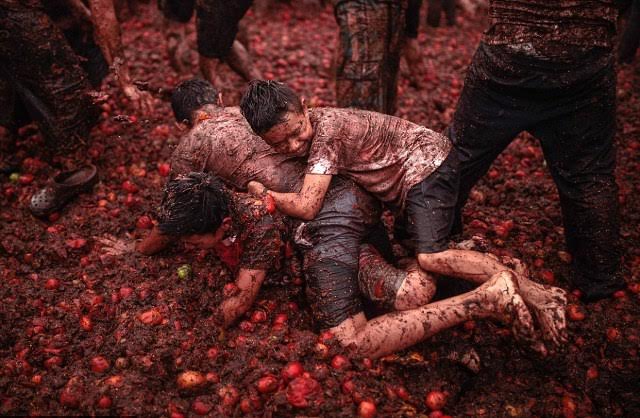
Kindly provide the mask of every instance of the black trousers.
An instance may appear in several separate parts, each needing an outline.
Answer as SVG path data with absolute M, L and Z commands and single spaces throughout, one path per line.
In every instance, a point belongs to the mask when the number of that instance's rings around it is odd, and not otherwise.
M 494 160 L 521 131 L 528 131 L 540 140 L 545 158 L 560 195 L 567 245 L 574 259 L 574 284 L 583 291 L 587 299 L 596 299 L 607 296 L 624 285 L 619 270 L 620 260 L 618 190 L 614 177 L 615 155 L 613 140 L 615 128 L 615 88 L 616 84 L 612 52 L 603 50 L 584 53 L 573 62 L 557 62 L 519 55 L 505 47 L 489 46 L 481 43 L 471 63 L 452 123 L 448 131 L 460 158 L 461 186 L 457 209 L 459 215 L 473 186 L 487 171 Z

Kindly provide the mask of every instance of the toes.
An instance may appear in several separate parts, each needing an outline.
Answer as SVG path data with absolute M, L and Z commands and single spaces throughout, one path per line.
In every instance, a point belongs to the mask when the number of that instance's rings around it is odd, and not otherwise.
M 517 294 L 513 299 L 514 312 L 515 316 L 513 326 L 514 324 L 514 334 L 526 340 L 534 340 L 534 333 L 533 320 L 531 314 L 524 303 Z

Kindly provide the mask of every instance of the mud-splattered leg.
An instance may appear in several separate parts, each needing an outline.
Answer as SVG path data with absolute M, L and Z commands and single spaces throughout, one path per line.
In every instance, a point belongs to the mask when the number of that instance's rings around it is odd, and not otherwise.
M 362 314 L 351 317 L 331 330 L 343 345 L 353 347 L 359 355 L 376 358 L 409 347 L 443 330 L 472 319 L 493 318 L 510 324 L 515 338 L 531 343 L 533 348 L 545 353 L 543 344 L 535 341 L 532 317 L 518 290 L 517 282 L 514 274 L 510 272 L 501 272 L 475 290 L 458 296 L 433 303 L 420 308 L 383 315 L 368 322 Z
M 423 306 L 429 302 L 435 293 L 436 285 L 434 277 L 420 269 L 414 259 L 405 259 L 400 262 L 401 270 L 386 262 L 380 254 L 369 244 L 360 246 L 358 282 L 360 290 L 366 298 L 384 307 L 396 310 L 404 310 L 417 308 Z
M 543 340 L 559 345 L 565 340 L 566 326 L 565 316 L 566 296 L 562 289 L 535 284 L 526 278 L 526 272 L 523 266 L 517 267 L 517 272 L 515 264 L 511 267 L 502 263 L 495 255 L 466 250 L 447 250 L 439 253 L 429 254 L 422 254 L 418 256 L 421 266 L 426 270 L 447 276 L 456 277 L 476 283 L 483 283 L 492 278 L 495 274 L 506 271 L 514 274 L 521 286 L 519 291 L 522 297 L 534 313 L 539 324 Z

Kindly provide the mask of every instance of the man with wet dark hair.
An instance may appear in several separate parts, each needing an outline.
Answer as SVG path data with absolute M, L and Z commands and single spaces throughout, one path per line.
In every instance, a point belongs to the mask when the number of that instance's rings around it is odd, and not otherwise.
M 220 180 L 204 173 L 191 173 L 178 181 L 170 181 L 166 186 L 159 216 L 160 221 L 158 228 L 164 235 L 180 236 L 204 233 L 217 230 L 222 224 L 224 219 L 229 215 L 229 195 Z
M 210 104 L 217 104 L 221 103 L 221 96 L 217 89 L 215 89 L 211 83 L 201 79 L 193 79 L 186 82 L 180 83 L 174 90 L 171 97 L 171 105 L 176 120 L 180 123 L 185 123 L 190 126 L 194 124 L 192 117 L 196 111 L 205 105 Z
M 181 240 L 200 248 L 216 248 L 225 238 L 234 237 L 236 246 L 241 250 L 235 282 L 238 288 L 238 293 L 224 300 L 218 313 L 220 322 L 227 327 L 249 309 L 268 273 L 279 270 L 284 254 L 289 231 L 282 217 L 277 214 L 271 214 L 262 200 L 242 193 L 233 192 L 225 187 L 222 181 L 211 174 L 194 172 L 186 175 L 178 175 L 167 183 L 158 216 L 159 223 L 157 229 L 163 236 Z M 151 235 L 142 244 L 154 239 Z
M 462 249 L 450 249 L 449 242 L 458 187 L 457 159 L 447 138 L 426 128 L 389 115 L 356 109 L 326 108 L 307 109 L 303 99 L 290 100 L 293 91 L 282 82 L 255 80 L 249 84 L 241 103 L 241 110 L 251 126 L 260 121 L 260 137 L 284 157 L 307 157 L 307 166 L 297 176 L 304 175 L 297 192 L 281 192 L 253 180 L 246 186 L 251 193 L 272 197 L 281 213 L 304 220 L 315 220 L 330 184 L 338 174 L 352 180 L 406 219 L 419 267 L 428 273 L 449 276 L 480 283 L 494 280 L 509 268 L 488 254 Z M 561 343 L 556 326 L 562 328 L 566 300 L 561 289 L 545 289 L 521 276 L 517 276 L 521 295 L 541 317 L 546 316 L 548 320 L 540 319 L 545 337 L 552 345 Z M 361 312 L 351 316 L 332 329 L 341 342 L 362 347 L 384 343 L 384 334 L 372 329 Z M 424 334 L 407 330 L 407 334 L 388 342 L 389 347 L 404 348 L 407 340 L 421 339 Z M 531 322 L 523 318 L 522 337 L 531 337 Z M 505 295 L 514 299 L 513 288 L 507 282 L 502 282 Z M 397 326 L 394 321 L 377 323 L 384 328 Z M 410 320 L 422 320 L 419 311 Z M 535 305 L 545 299 L 544 310 Z M 527 315 L 522 311 L 514 315 Z
M 289 222 L 287 235 L 292 236 L 295 230 L 297 246 L 304 250 L 304 268 L 311 307 L 319 328 L 329 328 L 338 324 L 350 315 L 363 310 L 361 295 L 392 309 L 404 309 L 424 304 L 433 296 L 434 282 L 410 263 L 399 270 L 388 265 L 378 273 L 357 277 L 359 257 L 365 257 L 368 264 L 380 265 L 383 259 L 369 248 L 359 252 L 360 246 L 366 237 L 377 242 L 387 255 L 391 251 L 384 247 L 386 232 L 381 230 L 379 205 L 373 198 L 349 181 L 337 177 L 329 191 L 325 203 L 316 220 L 307 224 Z M 259 180 L 275 189 L 285 191 L 295 190 L 299 186 L 300 173 L 304 166 L 300 161 L 278 154 L 253 133 L 237 107 L 221 107 L 222 100 L 212 85 L 205 81 L 196 79 L 182 82 L 173 92 L 172 105 L 177 119 L 187 121 L 191 129 L 182 138 L 172 157 L 172 177 L 177 178 L 195 171 L 207 172 L 218 176 L 230 189 L 245 190 L 249 180 Z M 139 252 L 150 255 L 162 249 L 176 239 L 162 232 L 176 231 L 163 221 L 136 247 Z M 238 272 L 238 277 L 261 276 L 265 272 Z M 188 225 L 194 216 L 188 208 L 182 216 Z M 199 201 L 187 201 L 190 209 L 201 210 Z M 197 239 L 204 245 L 212 244 L 207 238 L 191 236 L 190 241 Z M 246 201 L 247 207 L 256 206 L 255 199 Z M 107 245 L 113 247 L 113 242 L 105 241 Z M 189 190 L 171 187 L 170 190 Z M 172 191 L 168 196 L 175 201 Z M 255 231 L 255 228 L 238 228 Z M 235 212 L 230 204 L 230 213 Z
M 448 131 L 460 160 L 461 184 L 458 202 L 458 218 L 473 186 L 488 170 L 494 160 L 519 133 L 526 130 L 540 139 L 546 162 L 559 191 L 567 246 L 573 257 L 574 274 L 572 281 L 588 301 L 608 297 L 624 286 L 620 264 L 618 190 L 614 177 L 615 161 L 616 86 L 614 45 L 618 6 L 629 1 L 526 0 L 515 2 L 508 0 L 491 0 L 489 11 L 491 22 L 469 68 L 454 117 Z

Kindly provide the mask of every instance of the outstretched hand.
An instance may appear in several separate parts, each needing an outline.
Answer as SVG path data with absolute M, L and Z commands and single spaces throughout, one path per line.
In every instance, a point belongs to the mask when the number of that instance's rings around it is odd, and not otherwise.
M 149 92 L 138 89 L 135 85 L 131 84 L 127 84 L 122 87 L 123 94 L 129 99 L 135 110 L 140 112 L 145 115 L 150 113 L 153 109 L 153 98 Z
M 105 235 L 105 237 L 99 237 L 95 240 L 99 242 L 103 245 L 101 249 L 102 254 L 116 257 L 135 252 L 135 241 L 131 240 L 119 239 L 111 235 Z

